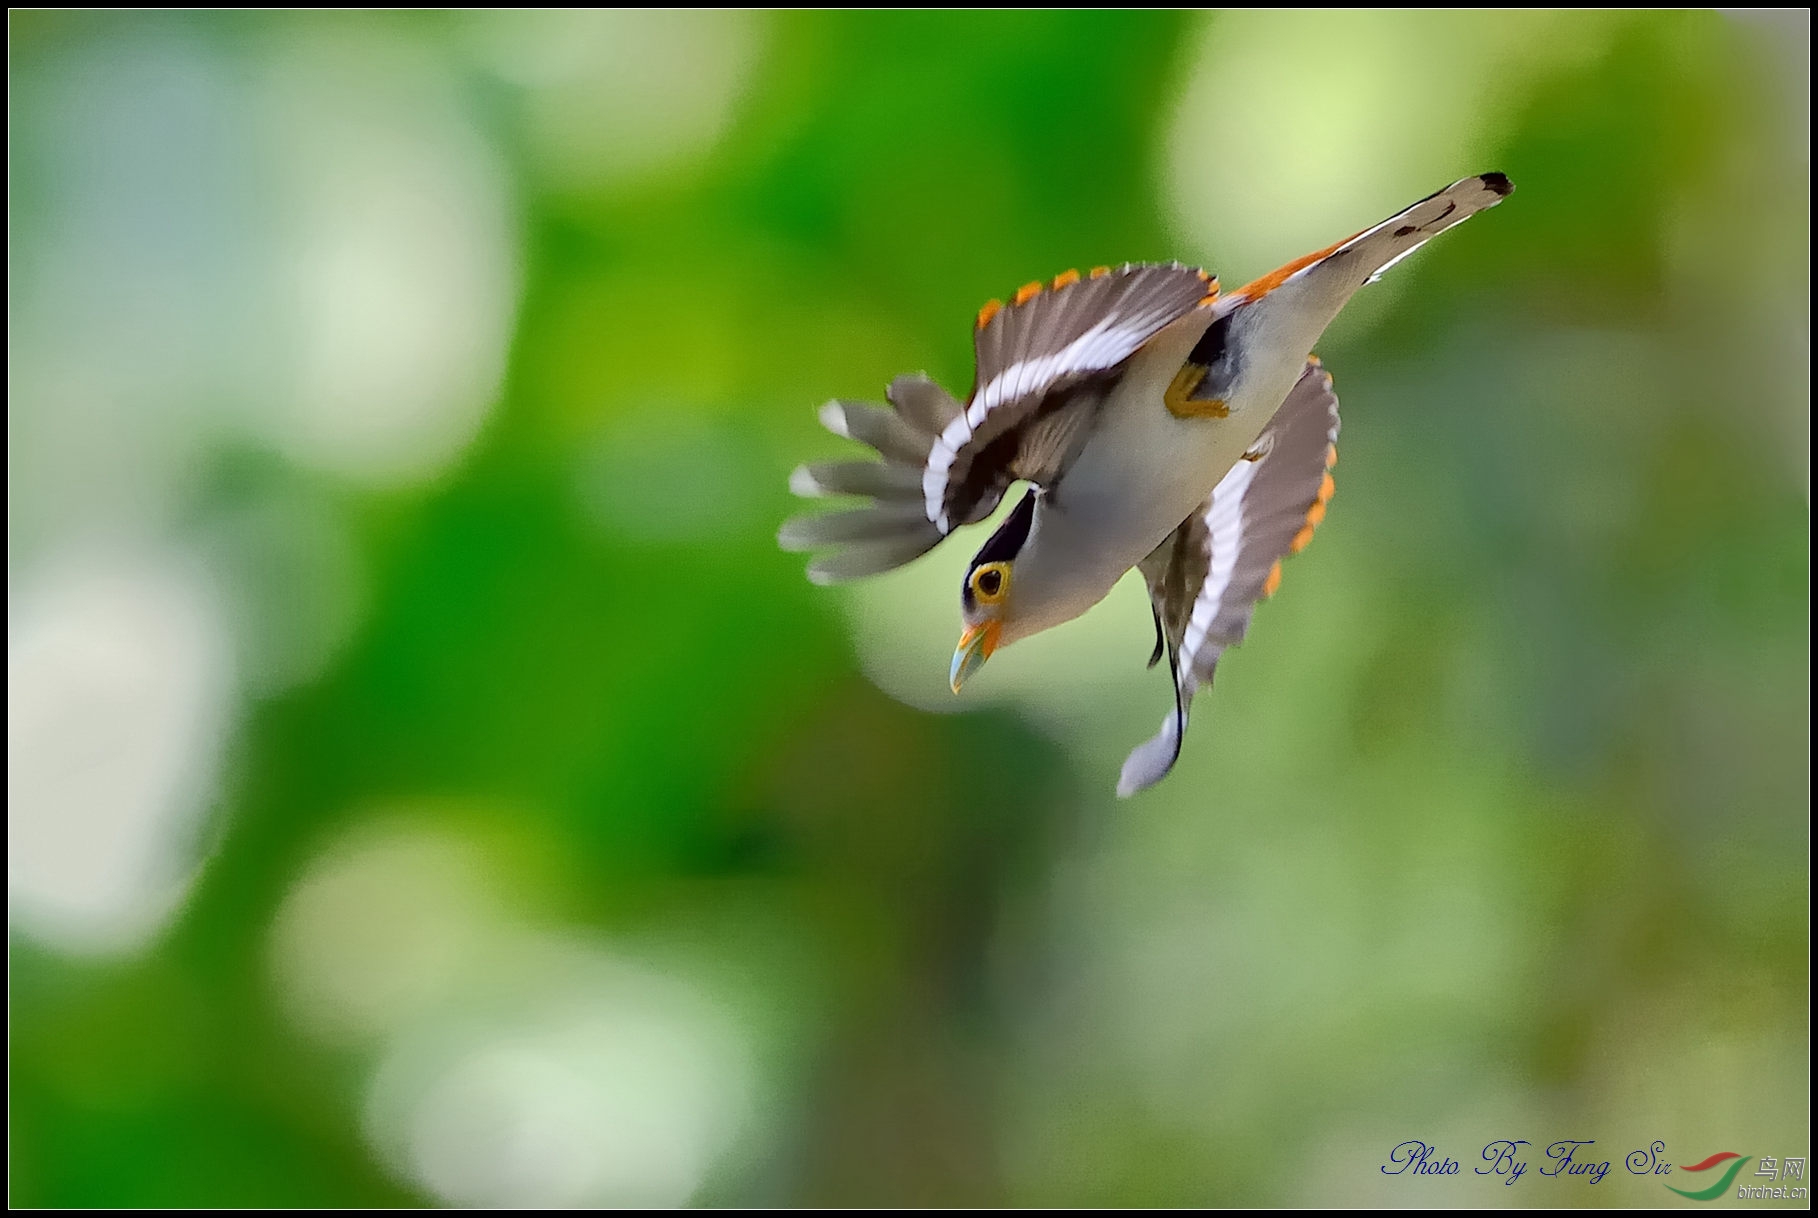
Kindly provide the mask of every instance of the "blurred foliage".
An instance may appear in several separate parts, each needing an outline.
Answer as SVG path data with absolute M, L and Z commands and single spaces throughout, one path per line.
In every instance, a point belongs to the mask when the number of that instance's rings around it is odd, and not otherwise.
M 812 408 L 921 367 L 958 390 L 971 383 L 967 321 L 982 300 L 1075 264 L 1183 258 L 1240 282 L 1301 251 L 1201 244 L 1214 222 L 1162 197 L 1178 101 L 1233 18 L 1161 13 L 657 15 L 603 27 L 649 60 L 611 59 L 638 88 L 598 101 L 581 67 L 513 72 L 531 49 L 559 67 L 565 35 L 556 15 L 12 14 L 11 19 L 9 365 L 41 357 L 51 288 L 90 303 L 124 295 L 106 257 L 56 261 L 82 233 L 69 182 L 120 183 L 72 96 L 109 63 L 203 64 L 228 98 L 256 94 L 294 42 L 344 51 L 352 80 L 393 56 L 435 82 L 503 185 L 517 286 L 496 396 L 452 459 L 397 476 L 315 458 L 271 430 L 283 364 L 203 326 L 206 360 L 258 366 L 134 418 L 154 442 L 121 458 L 129 472 L 177 450 L 152 507 L 82 514 L 114 475 L 33 446 L 61 407 L 46 373 L 9 372 L 10 575 L 24 583 L 77 540 L 119 534 L 201 553 L 226 601 L 240 683 L 186 902 L 140 950 L 83 952 L 15 926 L 10 944 L 10 1201 L 24 1206 L 381 1206 L 445 1201 L 614 1202 L 647 1196 L 617 1177 L 484 1176 L 488 1133 L 460 1127 L 480 1175 L 452 1185 L 419 1118 L 390 1152 L 383 1096 L 428 1027 L 511 1025 L 569 970 L 525 963 L 553 939 L 678 979 L 724 1020 L 749 1072 L 709 1165 L 657 1200 L 769 1204 L 1659 1203 L 1619 1158 L 1659 1137 L 1679 1163 L 1722 1149 L 1803 1156 L 1809 1135 L 1809 140 L 1797 29 L 1694 13 L 1555 20 L 1464 138 L 1470 162 L 1355 202 L 1355 228 L 1470 171 L 1505 170 L 1518 193 L 1401 269 L 1320 345 L 1347 411 L 1334 513 L 1200 707 L 1181 769 L 1150 797 L 1112 801 L 1117 761 L 1165 709 L 1140 601 L 1120 595 L 998 675 L 1028 696 L 932 715 L 896 688 L 889 638 L 939 687 L 960 554 L 946 549 L 868 590 L 815 590 L 772 542 L 793 463 L 835 453 Z M 377 841 L 445 843 L 477 870 L 490 943 L 405 1014 L 311 1022 L 311 959 L 377 987 L 440 943 L 442 863 L 385 876 L 368 905 L 298 895 Z M 1591 1138 L 1616 1167 L 1602 1185 L 1383 1178 L 1389 1147 L 1418 1136 L 1467 1163 L 1493 1138 Z M 228 157 L 221 182 L 180 174 L 170 199 L 231 197 L 255 254 L 280 243 L 283 196 Z M 271 513 L 298 513 L 333 543 L 282 545 L 260 530 Z M 625 141 L 584 157 L 593 107 L 611 108 Z M 143 383 L 105 336 L 69 349 Z M 1420 144 L 1420 114 L 1382 112 L 1383 139 Z M 1483 40 L 1473 18 L 1451 17 L 1434 39 Z M 723 114 L 692 117 L 690 99 L 724 86 Z M 155 223 L 124 238 L 134 250 L 176 240 Z M 215 101 L 225 131 L 260 113 Z M 424 197 L 424 225 L 465 198 Z M 1319 113 L 1373 104 L 1334 94 Z

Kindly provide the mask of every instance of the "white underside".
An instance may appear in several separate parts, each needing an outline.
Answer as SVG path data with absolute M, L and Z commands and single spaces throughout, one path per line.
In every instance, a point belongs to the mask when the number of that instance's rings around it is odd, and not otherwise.
M 1015 610 L 1007 626 L 1005 643 L 1073 619 L 1105 597 L 1115 583 L 1203 505 L 1223 477 L 1255 442 L 1304 369 L 1312 346 L 1354 289 L 1333 292 L 1328 285 L 1288 283 L 1235 318 L 1227 342 L 1242 352 L 1240 379 L 1229 389 L 1226 418 L 1178 418 L 1164 405 L 1164 391 L 1207 326 L 1207 313 L 1197 313 L 1165 331 L 1133 358 L 1130 369 L 1105 405 L 1093 434 L 1037 515 L 1036 525 L 1015 567 Z

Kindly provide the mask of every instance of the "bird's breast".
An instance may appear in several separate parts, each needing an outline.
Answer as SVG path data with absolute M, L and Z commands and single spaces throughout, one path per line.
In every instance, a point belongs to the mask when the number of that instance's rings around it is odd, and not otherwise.
M 1279 401 L 1263 404 L 1247 393 L 1235 394 L 1225 417 L 1178 418 L 1164 403 L 1164 394 L 1197 334 L 1187 330 L 1178 336 L 1166 335 L 1138 353 L 1102 408 L 1098 424 L 1053 492 L 1054 506 L 1067 515 L 1082 564 L 1098 571 L 1108 586 L 1143 558 L 1204 503 L 1220 480 L 1255 442 Z

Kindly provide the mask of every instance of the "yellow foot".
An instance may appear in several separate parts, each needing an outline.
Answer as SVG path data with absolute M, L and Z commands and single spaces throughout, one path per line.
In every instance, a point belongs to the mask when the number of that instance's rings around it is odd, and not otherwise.
M 1222 398 L 1197 399 L 1190 396 L 1206 377 L 1207 367 L 1189 362 L 1184 364 L 1164 392 L 1164 403 L 1171 414 L 1178 418 L 1226 418 L 1229 414 L 1227 403 Z

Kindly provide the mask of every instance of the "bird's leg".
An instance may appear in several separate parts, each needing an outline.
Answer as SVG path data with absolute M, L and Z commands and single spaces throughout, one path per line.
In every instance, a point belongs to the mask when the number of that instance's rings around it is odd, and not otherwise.
M 1186 727 L 1186 715 L 1178 669 L 1178 651 L 1172 646 L 1168 646 L 1167 651 L 1175 702 L 1175 715 L 1176 727 L 1173 756 L 1168 767 L 1169 772 L 1178 760 L 1184 743 L 1184 734 Z

